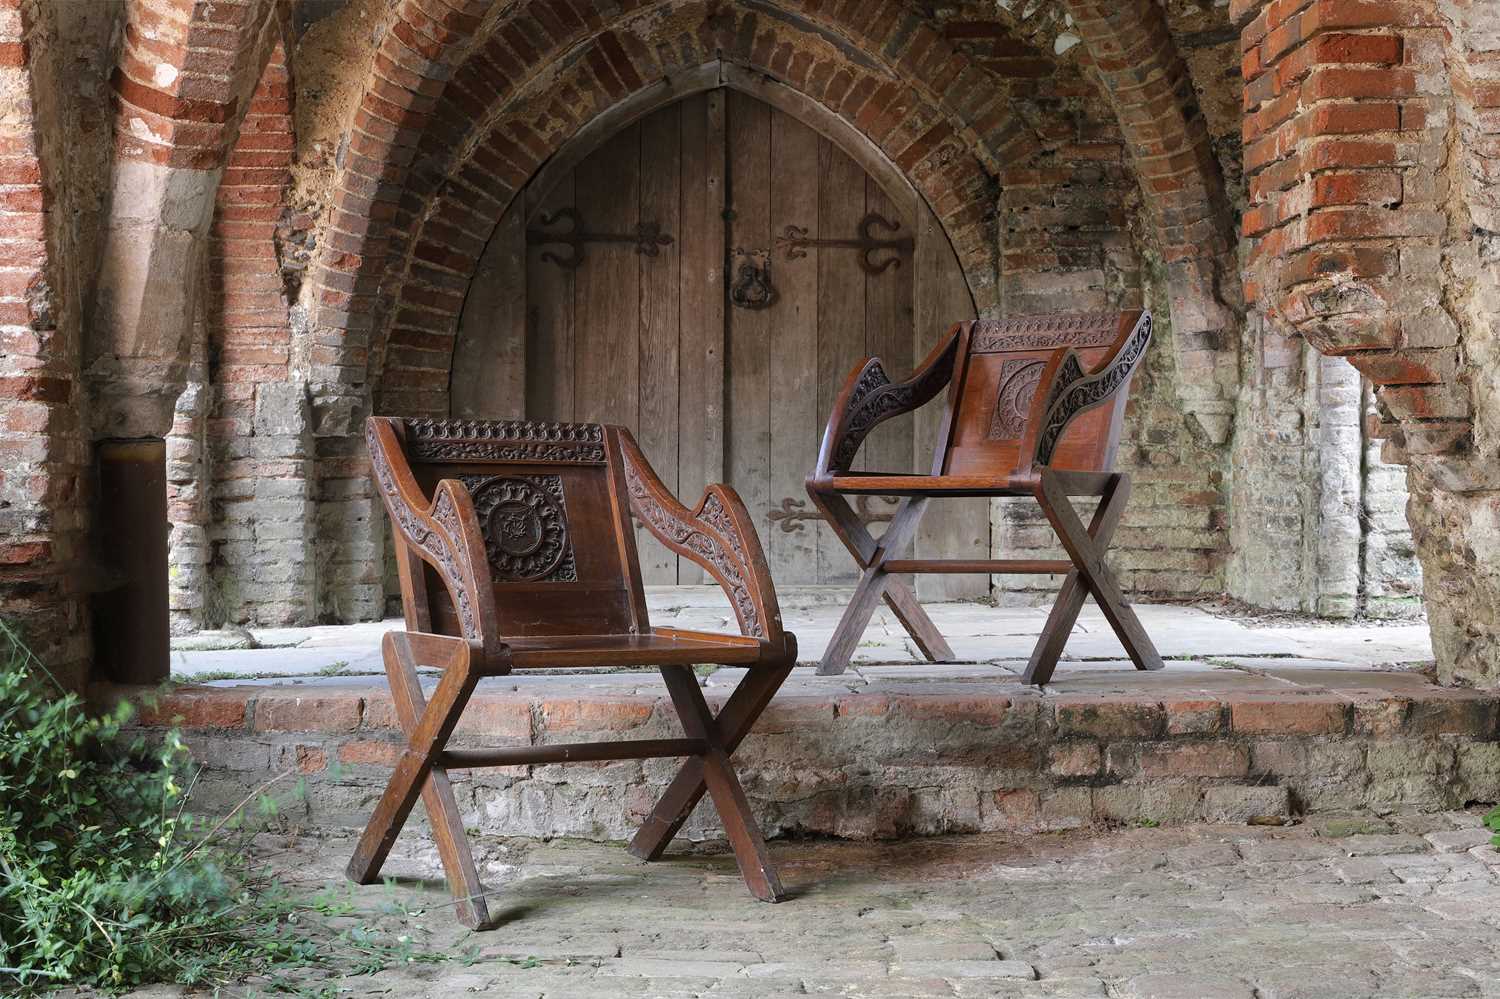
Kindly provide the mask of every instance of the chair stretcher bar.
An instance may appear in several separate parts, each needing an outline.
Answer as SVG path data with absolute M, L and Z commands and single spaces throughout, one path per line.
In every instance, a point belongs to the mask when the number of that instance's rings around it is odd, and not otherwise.
M 449 749 L 440 754 L 439 765 L 446 768 L 465 769 L 532 764 L 700 756 L 708 750 L 705 740 L 686 738 L 680 739 L 629 740 L 600 743 L 577 743 L 507 748 Z
M 913 573 L 1004 573 L 1027 574 L 1065 574 L 1075 567 L 1070 560 L 995 560 L 887 559 L 882 566 L 885 571 L 898 574 Z

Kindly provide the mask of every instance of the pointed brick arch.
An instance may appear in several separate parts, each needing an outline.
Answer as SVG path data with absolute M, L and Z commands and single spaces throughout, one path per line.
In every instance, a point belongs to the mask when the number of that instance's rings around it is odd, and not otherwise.
M 783 81 L 839 114 L 901 166 L 942 220 L 983 304 L 995 301 L 994 179 L 1002 169 L 1034 159 L 1044 144 L 1010 109 L 1008 82 L 976 65 L 904 3 L 885 2 L 876 8 L 789 2 L 774 8 L 717 2 L 643 4 L 606 21 L 591 8 L 542 3 L 516 4 L 486 21 L 482 4 L 467 5 L 438 20 L 413 4 L 401 10 L 374 57 L 370 84 L 354 119 L 348 156 L 313 277 L 311 372 L 326 406 L 351 413 L 383 365 L 383 330 L 393 330 L 393 349 L 420 351 L 435 344 L 428 336 L 450 337 L 467 279 L 495 221 L 540 163 L 600 110 L 689 68 L 723 57 Z M 423 391 L 419 374 L 408 388 Z
M 1174 45 L 1162 5 L 1154 0 L 1064 0 L 1119 120 L 1166 274 L 1178 361 L 1184 371 L 1183 402 L 1211 439 L 1220 444 L 1228 439 L 1239 381 L 1239 330 L 1243 306 L 1233 232 L 1233 214 L 1225 193 L 1222 175 L 1187 67 Z
M 575 118 L 544 137 L 536 131 L 538 93 L 520 93 L 476 123 L 467 139 L 468 154 L 451 162 L 445 171 L 413 171 L 393 226 L 389 342 L 377 340 L 371 375 L 380 378 L 382 404 L 408 413 L 443 408 L 453 339 L 466 290 L 489 235 L 510 201 L 536 170 L 586 122 L 626 99 L 665 86 L 667 81 L 725 52 L 719 45 L 675 46 L 672 52 L 689 61 L 681 65 L 623 61 L 628 50 L 645 51 L 644 40 L 620 30 L 602 35 L 546 80 L 547 99 L 579 110 Z M 994 233 L 985 205 L 993 201 L 993 182 L 977 158 L 957 144 L 930 107 L 908 110 L 918 120 L 903 122 L 897 114 L 878 122 L 863 112 L 870 99 L 849 96 L 877 93 L 882 85 L 872 70 L 848 70 L 846 88 L 829 72 L 824 89 L 804 79 L 805 95 L 825 107 L 895 163 L 936 212 L 948 232 L 982 308 L 993 305 L 995 284 Z M 772 68 L 750 62 L 747 68 L 764 73 Z M 550 94 L 577 95 L 576 101 Z

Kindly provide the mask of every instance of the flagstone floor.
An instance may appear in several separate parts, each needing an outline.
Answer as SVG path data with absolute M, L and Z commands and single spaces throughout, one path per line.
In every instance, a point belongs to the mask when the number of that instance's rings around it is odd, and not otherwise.
M 1137 605 L 1137 612 L 1165 658 L 1181 667 L 1187 660 L 1212 661 L 1218 667 L 1390 667 L 1425 662 L 1433 657 L 1426 622 L 1326 622 L 1287 618 L 1248 618 L 1207 606 Z M 171 671 L 178 678 L 279 680 L 295 676 L 314 683 L 323 678 L 383 674 L 379 648 L 382 632 L 401 625 L 397 619 L 365 624 L 204 633 L 175 640 Z M 929 604 L 928 611 L 963 663 L 942 667 L 949 675 L 1001 679 L 1019 674 L 1045 621 L 1047 608 L 999 608 L 973 603 Z M 737 632 L 727 601 L 716 587 L 650 588 L 648 600 L 653 625 Z M 783 594 L 784 625 L 798 635 L 801 661 L 817 662 L 837 623 L 847 594 L 829 588 L 799 588 Z M 1093 602 L 1087 603 L 1057 671 L 1058 680 L 1083 671 L 1130 669 L 1123 649 Z M 890 612 L 882 607 L 867 630 L 853 660 L 859 666 L 922 663 L 923 658 Z
M 1289 828 L 1219 825 L 1091 831 L 1028 837 L 988 835 L 873 844 L 824 841 L 778 842 L 771 846 L 793 898 L 774 907 L 750 899 L 725 853 L 697 853 L 643 866 L 615 846 L 556 841 L 489 841 L 480 865 L 506 870 L 489 903 L 506 921 L 494 931 L 473 934 L 452 922 L 433 851 L 399 843 L 387 870 L 403 876 L 395 885 L 348 889 L 367 923 L 412 936 L 419 950 L 449 953 L 454 959 L 329 980 L 340 995 L 443 999 L 471 995 L 535 999 L 865 997 L 1111 997 L 1115 999 L 1416 999 L 1500 996 L 1500 858 L 1474 812 L 1383 818 L 1325 816 Z M 281 845 L 274 862 L 309 892 L 340 884 L 351 841 L 336 837 Z M 175 987 L 136 992 L 138 999 L 189 994 Z M 264 985 L 249 983 L 227 995 L 248 995 Z
M 1103 997 L 1107 999 L 1417 999 L 1500 997 L 1500 858 L 1475 810 L 1387 816 L 1316 814 L 1286 827 L 1220 824 L 1086 828 L 1044 835 L 991 834 L 884 842 L 776 840 L 770 846 L 792 898 L 774 907 L 752 901 L 722 847 L 683 845 L 661 864 L 640 865 L 615 844 L 480 836 L 475 849 L 501 927 L 475 935 L 454 923 L 435 850 L 423 836 L 402 836 L 386 870 L 393 883 L 356 889 L 341 878 L 353 840 L 334 829 L 263 843 L 273 864 L 302 891 L 348 891 L 363 923 L 452 959 L 324 980 L 328 994 L 405 997 L 503 996 L 529 999 L 867 997 Z M 1169 661 L 1168 674 L 1136 677 L 1101 616 L 1090 604 L 1068 648 L 1051 692 L 1159 684 L 1254 691 L 1342 685 L 1385 689 L 1425 683 L 1411 671 L 1432 658 L 1425 624 L 1336 624 L 1241 616 L 1213 607 L 1141 606 L 1138 611 Z M 378 685 L 380 634 L 398 621 L 376 624 L 197 635 L 176 643 L 172 673 L 224 685 Z M 867 688 L 962 681 L 966 688 L 1012 691 L 1046 611 L 943 603 L 931 612 L 965 663 L 927 666 L 887 612 L 876 616 L 843 683 Z M 728 629 L 729 611 L 714 589 L 672 589 L 650 594 L 653 622 L 693 628 Z M 799 634 L 804 661 L 816 661 L 840 614 L 838 595 L 812 591 L 785 601 L 786 625 Z M 497 679 L 498 683 L 628 689 L 630 675 L 563 675 Z M 801 668 L 786 689 L 809 692 L 833 682 Z M 173 986 L 136 992 L 137 998 L 193 995 Z M 226 995 L 264 994 L 265 983 L 250 982 Z

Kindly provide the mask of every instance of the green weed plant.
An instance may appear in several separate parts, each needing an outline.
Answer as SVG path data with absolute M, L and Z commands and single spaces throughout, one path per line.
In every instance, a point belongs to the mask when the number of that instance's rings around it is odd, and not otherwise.
M 327 974 L 370 974 L 392 964 L 445 958 L 419 953 L 408 936 L 389 933 L 331 894 L 295 895 L 255 864 L 247 812 L 269 818 L 281 807 L 265 786 L 217 822 L 196 818 L 187 808 L 195 778 L 189 754 L 176 730 L 151 743 L 127 732 L 132 710 L 126 702 L 103 714 L 90 714 L 79 696 L 62 690 L 12 627 L 0 619 L 0 995 L 30 995 L 67 985 L 117 992 L 149 983 L 168 982 L 214 988 L 256 977 L 268 991 L 314 995 L 328 991 Z

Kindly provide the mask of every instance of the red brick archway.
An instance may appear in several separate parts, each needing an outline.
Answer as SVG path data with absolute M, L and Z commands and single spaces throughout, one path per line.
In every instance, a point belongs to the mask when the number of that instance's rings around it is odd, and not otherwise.
M 411 237 L 394 248 L 398 256 L 392 262 L 393 301 L 385 340 L 377 340 L 370 376 L 378 385 L 377 406 L 399 412 L 446 411 L 446 391 L 453 339 L 467 288 L 491 232 L 510 201 L 491 196 L 499 191 L 520 192 L 536 169 L 588 122 L 583 120 L 542 140 L 527 129 L 533 113 L 524 98 L 475 128 L 481 135 L 466 160 L 457 162 L 424 202 L 409 188 L 407 209 L 422 208 L 415 218 L 399 212 L 394 229 Z M 995 299 L 994 224 L 984 206 L 994 198 L 989 177 L 975 158 L 942 142 L 931 127 L 911 129 L 903 147 L 893 151 L 888 137 L 883 152 L 931 205 L 949 233 L 981 307 L 993 307 Z M 625 73 L 633 87 L 626 91 L 624 79 L 600 95 L 594 114 L 655 91 L 667 91 L 670 78 L 698 67 L 694 65 L 654 67 L 654 77 Z M 824 91 L 808 95 L 879 150 L 877 135 L 891 136 L 897 123 L 888 119 L 871 128 L 857 101 L 823 105 L 832 98 Z M 590 85 L 611 36 L 605 36 L 566 72 L 553 79 L 550 86 L 579 91 Z M 688 58 L 713 57 L 710 50 L 690 52 Z M 769 67 L 752 64 L 745 68 L 764 73 Z M 853 78 L 851 93 L 861 80 Z
M 515 5 L 493 20 L 482 20 L 482 5 L 465 6 L 437 20 L 414 6 L 403 8 L 376 53 L 369 85 L 354 119 L 348 153 L 314 273 L 313 380 L 328 409 L 354 413 L 374 377 L 383 373 L 405 407 L 423 408 L 423 393 L 440 393 L 447 371 L 440 370 L 474 263 L 507 202 L 546 158 L 603 109 L 717 57 L 732 60 L 785 82 L 837 114 L 899 165 L 943 221 L 982 307 L 996 308 L 996 178 L 1042 164 L 1065 140 L 1042 135 L 1013 110 L 1010 82 L 973 62 L 902 3 L 886 3 L 873 10 L 807 3 L 781 5 L 779 11 L 708 3 L 643 5 L 606 23 L 593 13 L 574 17 L 558 4 Z
M 1239 345 L 1243 306 L 1233 230 L 1233 214 L 1190 75 L 1169 31 L 1163 6 L 1155 0 L 1066 0 L 1125 138 L 1164 267 L 1178 362 L 1184 376 L 1183 403 L 1209 437 L 1220 444 L 1228 439 L 1239 381 Z

